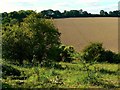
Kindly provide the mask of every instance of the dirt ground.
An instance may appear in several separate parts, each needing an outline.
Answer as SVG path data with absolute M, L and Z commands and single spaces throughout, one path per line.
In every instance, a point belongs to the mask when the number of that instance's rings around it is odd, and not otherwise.
M 54 19 L 54 23 L 57 28 L 58 28 L 60 33 L 61 33 L 61 39 L 62 43 L 66 45 L 70 45 L 74 46 L 77 51 L 80 51 L 87 45 L 91 42 L 99 42 L 103 43 L 103 47 L 106 49 L 112 50 L 113 51 L 118 52 L 118 18 L 111 18 L 106 17 L 102 18 L 103 17 L 100 17 L 96 18 L 70 18 L 58 19 Z

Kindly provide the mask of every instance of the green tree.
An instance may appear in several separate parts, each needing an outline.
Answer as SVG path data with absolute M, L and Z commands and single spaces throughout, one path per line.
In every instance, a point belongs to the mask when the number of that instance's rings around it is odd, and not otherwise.
M 78 17 L 79 15 L 79 11 L 77 10 L 71 10 L 69 11 L 70 17 Z
M 27 55 L 26 54 L 30 53 L 28 52 L 30 43 L 29 42 L 28 40 L 30 39 L 29 34 L 29 33 L 24 30 L 18 25 L 16 25 L 18 24 L 14 25 L 10 27 L 11 26 L 3 27 L 2 31 L 3 29 L 2 42 L 2 49 L 3 47 L 2 51 L 3 50 L 2 52 L 3 58 L 16 61 L 20 62 L 21 65 L 23 61 L 25 59 L 27 59 Z
M 101 10 L 100 13 L 100 15 L 104 16 L 105 15 L 105 11 L 103 10 Z
M 61 18 L 62 17 L 62 13 L 58 10 L 54 11 L 54 17 L 57 18 Z
M 88 16 L 88 12 L 86 11 L 84 11 L 83 14 L 84 16 Z
M 19 25 L 17 24 L 10 27 L 4 27 L 3 30 L 3 57 L 7 59 L 14 60 L 18 60 L 22 65 L 23 60 L 27 59 L 31 62 L 33 58 L 34 55 L 37 61 L 38 60 L 40 62 L 46 59 L 48 55 L 48 51 L 49 53 L 52 47 L 53 48 L 57 46 L 60 42 L 59 38 L 60 34 L 57 29 L 58 28 L 55 28 L 53 24 L 50 20 L 39 18 L 39 15 L 37 14 L 31 14 L 20 23 Z
M 108 16 L 108 13 L 103 10 L 101 10 L 100 13 L 101 16 Z
M 51 9 L 47 9 L 49 10 L 44 10 L 40 12 L 44 15 L 44 16 L 49 18 L 54 16 L 55 14 L 53 10 Z
M 69 11 L 65 10 L 64 11 L 63 13 L 64 17 L 70 17 L 70 15 Z

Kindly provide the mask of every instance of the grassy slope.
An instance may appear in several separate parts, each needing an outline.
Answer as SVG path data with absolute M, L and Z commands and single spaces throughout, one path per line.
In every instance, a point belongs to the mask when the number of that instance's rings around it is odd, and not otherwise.
M 89 83 L 85 83 L 85 80 L 86 72 L 81 70 L 82 68 L 82 64 L 79 62 L 70 63 L 66 63 L 60 62 L 60 63 L 65 69 L 63 70 L 50 68 L 32 67 L 22 67 L 10 64 L 7 64 L 21 71 L 21 75 L 19 76 L 7 76 L 7 78 L 2 80 L 3 86 L 5 88 L 11 87 L 16 88 L 20 87 L 25 88 L 47 88 L 52 87 L 69 88 L 89 88 L 110 87 L 118 87 L 118 78 L 117 74 L 118 66 L 117 64 L 110 64 L 106 63 L 100 64 L 101 63 L 95 64 L 95 67 L 99 67 L 99 71 L 98 74 L 102 77 L 100 81 L 100 83 L 93 83 L 95 84 Z

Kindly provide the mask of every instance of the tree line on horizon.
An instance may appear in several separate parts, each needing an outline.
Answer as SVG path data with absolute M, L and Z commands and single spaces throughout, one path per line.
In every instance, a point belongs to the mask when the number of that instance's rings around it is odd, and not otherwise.
M 48 17 L 57 18 L 63 18 L 76 17 L 119 17 L 120 15 L 120 10 L 112 11 L 109 12 L 109 13 L 103 10 L 101 10 L 99 14 L 93 14 L 86 11 L 81 10 L 83 9 L 77 10 L 69 10 L 71 11 L 64 10 L 64 12 L 60 12 L 59 10 L 55 10 L 55 11 L 51 9 L 47 9 L 49 10 L 44 10 L 40 12 L 44 15 L 44 16 L 50 18 Z
M 2 24 L 6 23 L 15 22 L 17 21 L 20 22 L 29 15 L 33 13 L 37 13 L 40 17 L 49 18 L 63 18 L 78 17 L 120 17 L 120 10 L 110 11 L 109 13 L 103 10 L 101 10 L 99 14 L 93 14 L 86 12 L 88 11 L 83 11 L 82 9 L 78 10 L 69 10 L 71 11 L 64 10 L 64 12 L 59 12 L 61 11 L 57 10 L 47 9 L 49 10 L 44 10 L 40 12 L 37 12 L 33 10 L 24 10 L 9 12 L 10 13 L 6 12 L 1 13 L 2 15 Z

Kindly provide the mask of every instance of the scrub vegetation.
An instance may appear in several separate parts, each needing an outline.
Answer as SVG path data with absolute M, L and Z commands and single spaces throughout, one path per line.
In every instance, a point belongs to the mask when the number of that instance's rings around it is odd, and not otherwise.
M 2 88 L 4 89 L 17 88 L 120 88 L 119 85 L 119 70 L 118 65 L 120 62 L 120 53 L 116 53 L 110 50 L 108 50 L 104 48 L 102 43 L 96 42 L 92 42 L 87 45 L 84 49 L 80 51 L 76 51 L 73 46 L 68 45 L 64 45 L 61 41 L 60 36 L 62 33 L 61 34 L 57 28 L 56 28 L 52 19 L 46 19 L 45 20 L 44 15 L 29 10 L 27 11 L 18 11 L 19 15 L 15 13 L 6 13 L 6 17 L 3 17 L 2 38 L 2 57 L 3 57 L 1 61 L 2 65 Z

